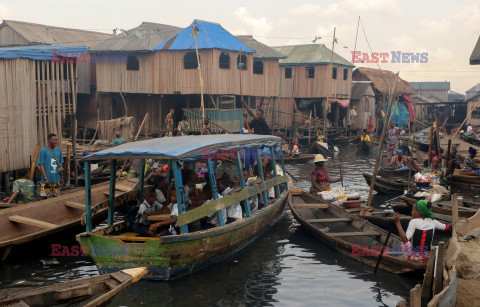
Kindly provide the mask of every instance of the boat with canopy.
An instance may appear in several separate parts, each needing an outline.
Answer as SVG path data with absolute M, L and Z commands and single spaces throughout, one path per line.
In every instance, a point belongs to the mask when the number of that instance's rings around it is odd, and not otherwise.
M 279 220 L 285 208 L 288 192 L 288 188 L 281 146 L 282 139 L 274 136 L 254 135 L 230 135 L 219 135 L 189 136 L 160 138 L 124 144 L 92 154 L 84 158 L 86 183 L 86 232 L 77 235 L 77 239 L 93 259 L 101 273 L 108 273 L 128 268 L 143 266 L 147 267 L 148 273 L 145 278 L 153 280 L 170 280 L 184 276 L 230 257 L 251 243 L 270 226 Z M 178 216 L 176 225 L 180 234 L 157 237 L 143 237 L 138 234 L 126 232 L 124 222 L 114 222 L 114 201 L 108 207 L 108 226 L 92 228 L 90 188 L 90 165 L 92 160 L 110 160 L 111 169 L 115 170 L 117 161 L 127 159 L 141 159 L 140 170 L 145 168 L 145 159 L 161 160 L 168 163 L 167 184 L 173 180 L 178 204 Z M 208 180 L 214 200 L 186 212 L 186 200 L 180 167 L 186 164 L 201 161 L 205 161 L 208 171 Z M 215 169 L 217 161 L 223 159 L 235 160 L 241 191 L 221 198 L 216 187 Z M 241 152 L 248 149 L 256 153 L 258 177 L 263 180 L 259 185 L 245 187 Z M 223 222 L 222 210 L 237 203 L 242 204 L 243 218 L 227 224 Z M 203 230 L 191 231 L 190 224 L 216 213 L 218 226 Z M 273 178 L 265 181 L 261 156 L 268 152 L 273 154 L 269 154 Z M 249 199 L 258 195 L 264 206 L 253 213 L 250 208 Z M 143 201 L 144 179 L 144 172 L 140 172 L 138 188 L 138 205 Z M 115 189 L 115 173 L 112 172 L 110 183 L 111 199 Z M 275 160 L 276 156 L 281 160 L 282 176 L 278 175 Z M 274 201 L 269 202 L 267 191 L 273 188 L 275 196 Z

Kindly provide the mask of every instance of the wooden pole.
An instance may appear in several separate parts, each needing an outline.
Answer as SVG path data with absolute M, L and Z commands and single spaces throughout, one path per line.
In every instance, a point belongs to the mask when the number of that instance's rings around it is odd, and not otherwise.
M 31 165 L 29 175 L 29 180 L 33 180 L 34 175 L 36 166 L 38 160 L 39 154 L 41 147 L 41 146 L 37 144 L 36 147 L 34 155 L 34 158 Z
M 311 135 L 311 127 L 312 115 L 312 111 L 310 111 L 309 123 L 308 128 L 308 142 L 310 145 Z
M 116 183 L 115 179 L 116 171 L 116 161 L 114 158 L 112 161 L 111 159 L 110 170 L 110 177 L 109 198 L 108 219 L 108 226 L 112 226 L 114 222 L 114 213 L 115 193 L 115 185 Z
M 413 152 L 413 146 L 411 151 L 410 149 L 409 169 L 408 182 L 408 189 L 410 189 L 411 176 L 412 168 Z M 413 142 L 415 142 L 416 135 L 414 133 L 413 138 Z M 408 147 L 408 142 L 407 145 Z
M 72 122 L 73 128 L 72 143 L 72 147 L 74 163 L 74 172 L 75 186 L 78 186 L 78 164 L 77 166 L 78 161 L 76 149 L 76 145 L 77 125 L 77 120 L 75 115 L 73 115 L 72 118 L 73 118 Z
M 70 186 L 71 172 L 71 166 L 70 168 L 71 162 L 70 164 L 71 158 L 71 152 L 72 146 L 68 144 L 67 149 L 66 166 L 66 170 L 67 174 L 66 175 L 67 180 L 66 181 L 66 187 L 68 187 Z
M 243 114 L 247 129 L 250 134 L 250 127 L 248 121 L 247 115 L 244 104 L 243 92 L 242 83 L 242 72 L 241 74 L 242 69 L 238 69 L 238 63 L 237 65 L 237 69 L 239 72 L 240 93 L 240 98 L 242 106 Z M 240 63 L 242 63 L 243 65 L 242 58 L 242 53 L 241 49 L 239 55 L 240 59 Z
M 455 226 L 459 219 L 458 206 L 458 194 L 453 194 L 452 197 L 452 228 L 455 229 Z
M 428 167 L 432 166 L 431 165 L 431 162 L 432 158 L 430 152 L 432 151 L 433 143 L 432 145 L 433 139 L 433 126 L 430 127 L 429 144 L 428 161 Z
M 390 119 L 392 109 L 392 105 L 394 97 L 394 93 L 396 92 L 396 87 L 398 78 L 398 74 L 397 72 L 394 82 L 392 91 L 391 91 L 387 106 L 387 111 L 385 125 L 383 125 L 381 136 L 379 143 L 374 170 L 370 186 L 368 199 L 367 206 L 371 205 L 373 190 L 375 184 L 376 176 L 378 171 L 381 153 L 382 151 L 382 144 L 384 143 L 387 129 Z
M 229 133 L 232 134 L 232 132 L 215 123 L 214 121 L 210 120 L 208 121 L 217 127 L 223 130 L 224 130 Z M 183 111 L 188 112 L 188 113 L 201 118 L 204 120 L 207 118 L 204 118 L 204 117 L 190 111 L 186 109 L 183 109 Z
M 194 40 L 197 62 L 197 67 L 199 75 L 200 87 L 201 103 L 202 117 L 205 118 L 204 95 L 203 97 L 203 81 L 199 56 L 196 37 L 197 33 L 193 22 L 192 24 L 192 33 Z M 203 130 L 202 128 L 201 133 L 203 136 Z
M 91 195 L 91 165 L 90 161 L 85 161 L 84 163 L 85 175 L 85 190 L 86 196 L 85 194 L 86 210 L 86 232 L 89 233 L 92 231 L 92 216 Z
M 447 174 L 445 175 L 450 175 L 449 168 L 449 164 L 452 157 L 451 156 L 451 152 L 452 140 L 450 139 L 448 139 L 447 151 L 446 162 L 445 167 L 446 165 Z M 453 164 L 451 169 L 453 174 L 453 171 L 455 166 Z
M 435 113 L 435 119 L 436 125 L 435 129 L 436 137 L 436 142 L 437 144 L 436 149 L 437 155 L 440 155 L 440 147 L 441 149 L 440 140 L 439 127 L 438 118 L 436 112 Z
M 138 141 L 137 140 L 145 122 L 148 116 L 148 114 L 147 112 L 140 126 L 134 139 L 134 141 Z M 128 160 L 125 160 L 119 174 L 117 178 L 117 182 L 119 181 L 125 168 L 127 161 Z
M 327 98 L 325 102 L 325 104 L 323 108 L 323 122 L 324 120 L 323 129 L 323 135 L 326 141 L 327 136 L 326 132 L 327 120 L 327 113 L 329 100 L 328 98 L 333 95 L 333 60 L 334 52 L 336 28 L 335 26 L 334 30 L 332 44 L 331 56 L 330 69 L 330 79 L 331 77 L 330 86 L 330 94 Z

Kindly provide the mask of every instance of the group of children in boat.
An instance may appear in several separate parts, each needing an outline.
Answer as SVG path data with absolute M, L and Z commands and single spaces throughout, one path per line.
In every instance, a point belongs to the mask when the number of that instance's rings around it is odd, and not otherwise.
M 147 182 L 151 187 L 146 190 L 144 201 L 139 206 L 134 219 L 132 230 L 144 236 L 169 235 L 179 234 L 179 230 L 176 226 L 179 211 L 177 195 L 173 178 L 171 185 L 166 182 L 167 165 L 163 166 L 156 164 L 147 178 Z M 214 201 L 213 189 L 210 185 L 209 176 L 204 163 L 196 163 L 194 167 L 190 164 L 184 164 L 181 172 L 185 201 L 185 207 L 187 211 L 196 208 Z M 215 214 L 189 224 L 189 233 L 241 220 L 246 215 L 240 203 L 236 203 L 222 210 L 220 215 Z M 222 161 L 216 172 L 216 190 L 220 198 L 242 191 L 239 181 L 235 165 Z M 258 173 L 258 169 L 255 165 L 252 172 L 248 169 L 243 169 L 243 179 L 246 187 L 254 186 L 263 182 Z M 249 206 L 252 213 L 264 207 L 262 198 L 257 195 L 249 199 Z M 267 157 L 262 161 L 265 181 L 273 178 L 271 164 Z M 150 223 L 147 218 L 153 215 L 171 215 L 168 219 L 155 223 Z M 274 203 L 275 199 L 274 187 L 267 191 L 268 203 Z M 223 222 L 218 221 L 219 216 L 223 217 Z

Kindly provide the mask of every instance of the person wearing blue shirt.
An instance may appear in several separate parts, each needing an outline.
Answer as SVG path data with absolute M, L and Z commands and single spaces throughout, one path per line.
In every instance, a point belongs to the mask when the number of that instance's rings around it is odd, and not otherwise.
M 60 148 L 56 147 L 58 142 L 58 138 L 56 134 L 50 133 L 47 138 L 47 147 L 42 148 L 39 155 L 38 163 L 42 174 L 41 181 L 41 185 L 40 196 L 46 198 L 50 196 L 59 196 L 60 192 L 60 186 L 62 179 L 61 177 L 63 168 L 62 163 L 64 162 L 61 150 Z

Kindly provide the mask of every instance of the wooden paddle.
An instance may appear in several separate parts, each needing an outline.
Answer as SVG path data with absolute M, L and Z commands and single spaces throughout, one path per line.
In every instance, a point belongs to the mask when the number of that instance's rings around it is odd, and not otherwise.
M 378 268 L 382 258 L 383 254 L 385 250 L 385 248 L 388 243 L 388 241 L 391 235 L 391 231 L 389 231 L 385 241 L 382 247 L 374 269 L 374 274 L 376 274 Z

